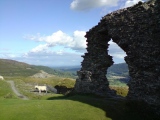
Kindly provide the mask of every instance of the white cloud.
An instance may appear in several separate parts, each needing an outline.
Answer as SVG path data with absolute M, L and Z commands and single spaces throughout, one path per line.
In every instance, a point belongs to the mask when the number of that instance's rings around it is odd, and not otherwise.
M 124 8 L 133 6 L 134 5 L 138 3 L 139 1 L 143 2 L 145 1 L 139 0 L 127 0 L 125 3 Z
M 30 64 L 38 65 L 53 66 L 67 66 L 80 65 L 81 60 L 82 62 L 81 54 L 77 53 L 72 53 L 66 52 L 62 50 L 58 50 L 60 51 L 45 51 L 35 52 L 31 52 L 25 53 L 23 58 L 18 58 L 18 60 L 29 63 Z
M 56 49 L 60 47 L 57 47 L 57 48 L 53 50 L 51 46 L 49 46 L 49 43 L 54 43 L 54 44 L 58 43 L 59 44 L 63 44 L 58 42 L 53 42 L 52 38 L 50 42 L 46 42 L 48 40 L 44 39 L 43 39 L 42 43 L 44 43 L 45 41 L 45 44 L 41 44 L 36 47 L 32 49 L 28 52 L 19 54 L 20 55 L 13 54 L 9 52 L 5 53 L 7 54 L 2 54 L 2 52 L 0 52 L 0 56 L 1 58 L 17 60 L 18 61 L 25 62 L 29 64 L 39 65 L 52 66 L 67 66 L 76 65 L 80 65 L 80 62 L 82 62 L 83 58 L 80 56 L 84 54 L 84 52 L 82 53 L 72 51 L 68 51 L 66 47 L 69 47 L 77 51 L 84 50 L 86 45 L 86 42 L 84 42 L 83 37 L 85 33 L 84 31 L 75 31 L 72 36 L 65 34 L 67 38 L 68 36 L 72 38 L 72 41 L 69 42 L 69 45 L 64 45 L 65 47 L 61 47 L 60 49 Z M 109 49 L 109 54 L 114 57 L 113 58 L 114 62 L 117 63 L 124 62 L 124 56 L 126 56 L 122 49 L 117 46 L 114 42 L 110 41 L 109 44 L 110 44 Z M 48 37 L 47 35 L 45 38 Z M 54 37 L 53 33 L 51 36 L 53 35 Z M 66 41 L 65 43 L 67 43 Z M 71 43 L 73 44 L 70 44 Z M 72 46 L 69 46 L 70 45 Z
M 52 34 L 53 35 L 46 36 L 42 36 L 41 38 L 40 34 L 33 36 L 35 35 L 31 35 L 26 37 L 25 38 L 41 42 L 45 42 L 47 44 L 41 45 L 40 45 L 36 47 L 31 50 L 33 52 L 37 52 L 41 51 L 46 50 L 50 47 L 59 46 L 61 46 L 72 49 L 73 50 L 80 52 L 84 52 L 86 47 L 86 38 L 84 37 L 86 33 L 85 31 L 77 31 L 79 30 L 75 31 L 74 32 L 72 36 L 65 33 L 61 31 L 58 31 Z
M 48 49 L 48 45 L 47 44 L 41 45 L 40 43 L 40 45 L 32 49 L 31 52 L 40 52 Z
M 84 37 L 86 33 L 85 31 L 74 31 L 73 40 L 72 44 L 70 44 L 72 45 L 67 47 L 70 47 L 74 50 L 78 51 L 82 51 L 85 50 L 86 46 L 86 38 Z
M 64 51 L 62 50 L 60 50 L 56 52 L 56 54 L 61 55 L 63 55 Z
M 24 37 L 25 39 L 29 39 L 35 41 L 43 41 L 44 38 L 39 34 L 41 33 L 37 33 L 37 35 L 25 35 Z
M 81 56 L 86 50 L 86 38 L 84 37 L 86 33 L 85 31 L 77 31 L 79 30 L 74 31 L 72 35 L 67 34 L 59 30 L 59 31 L 53 33 L 53 34 L 46 36 L 41 36 L 40 34 L 34 35 L 29 35 L 26 37 L 24 38 L 40 42 L 41 44 L 36 47 L 32 49 L 28 52 L 22 55 L 25 60 L 26 58 L 27 63 L 33 64 L 50 65 L 56 66 L 73 65 L 80 65 L 80 63 L 82 60 Z
M 70 8 L 74 10 L 81 11 L 88 10 L 94 8 L 106 6 L 117 6 L 118 2 L 118 0 L 73 0 L 72 4 L 71 2 Z
M 51 45 L 49 46 L 62 45 L 69 45 L 73 42 L 73 38 L 68 35 L 65 33 L 61 31 L 58 31 L 49 36 L 43 37 L 43 41 L 47 42 L 47 43 Z
M 110 43 L 108 50 L 109 48 L 109 53 L 108 51 L 109 55 L 111 55 L 112 56 L 114 61 L 117 62 L 117 60 L 122 61 L 120 62 L 124 62 L 124 58 L 126 55 L 126 54 L 117 44 L 112 41 L 109 41 L 109 45 Z
M 12 58 L 10 59 L 17 57 L 17 55 L 12 53 L 7 53 L 9 54 L 3 53 L 1 53 L 0 56 L 0 58 L 5 58 L 3 59 Z
M 86 50 L 86 38 L 83 36 L 87 33 L 85 31 L 81 31 L 75 30 L 72 35 L 69 35 L 61 31 L 58 31 L 50 35 L 46 36 L 42 36 L 42 38 L 40 34 L 33 36 L 32 34 L 32 38 L 36 38 L 35 41 L 38 41 L 43 43 L 29 51 L 29 52 L 24 54 L 23 57 L 30 61 L 29 63 L 34 64 L 40 64 L 45 65 L 49 64 L 54 65 L 52 64 L 59 65 L 71 65 L 71 64 L 74 60 L 74 64 L 75 64 L 79 65 L 82 60 L 81 56 Z M 124 62 L 124 56 L 126 56 L 125 52 L 115 43 L 112 41 L 110 41 L 109 44 L 110 44 L 109 49 L 109 54 L 114 57 L 113 58 L 116 63 L 123 62 Z M 40 60 L 39 61 L 41 62 L 34 62 L 36 61 Z M 63 47 L 58 47 L 61 46 Z M 56 62 L 57 64 L 54 63 Z

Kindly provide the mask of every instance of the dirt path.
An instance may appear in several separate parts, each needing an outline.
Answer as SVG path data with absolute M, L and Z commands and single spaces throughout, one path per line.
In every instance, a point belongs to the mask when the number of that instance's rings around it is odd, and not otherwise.
M 24 100 L 29 100 L 29 98 L 19 93 L 19 92 L 16 88 L 14 82 L 15 81 L 7 81 L 11 86 L 12 89 L 15 94 L 20 98 Z

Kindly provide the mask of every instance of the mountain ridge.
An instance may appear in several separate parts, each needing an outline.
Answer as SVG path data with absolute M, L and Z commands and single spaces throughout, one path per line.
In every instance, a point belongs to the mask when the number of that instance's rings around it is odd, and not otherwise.
M 119 64 L 114 64 L 110 67 L 109 67 L 107 71 L 107 75 L 112 76 L 110 75 L 115 76 L 119 76 L 128 77 L 128 65 L 125 63 L 117 63 Z M 74 66 L 76 67 L 72 66 L 74 67 L 67 67 L 63 68 L 63 67 L 56 68 L 62 71 L 66 71 L 73 72 L 75 74 L 77 73 L 75 72 L 81 69 L 81 67 L 79 66 Z
M 41 73 L 41 70 L 45 71 L 46 73 L 62 77 L 68 77 L 73 78 L 74 76 L 70 73 L 64 72 L 57 70 L 54 69 L 46 66 L 35 65 L 31 65 L 23 62 L 15 61 L 17 60 L 4 59 L 0 59 L 0 75 L 5 76 L 13 77 L 16 76 L 23 76 L 27 77 L 29 76 L 33 76 L 34 74 Z
M 7 59 L 0 59 L 0 75 L 5 76 L 33 76 L 35 74 L 40 73 L 41 70 L 45 71 L 46 73 L 51 74 L 57 76 L 68 77 L 72 78 L 76 78 L 77 76 L 77 71 L 80 70 L 81 67 L 79 66 L 70 66 L 66 67 L 66 65 L 63 69 L 63 67 L 54 67 L 56 68 L 51 67 L 36 65 L 31 65 L 26 63 L 13 60 Z M 115 64 L 108 68 L 107 73 L 107 75 L 108 77 L 113 76 L 117 76 L 128 77 L 128 65 L 125 63 L 118 63 L 120 64 Z

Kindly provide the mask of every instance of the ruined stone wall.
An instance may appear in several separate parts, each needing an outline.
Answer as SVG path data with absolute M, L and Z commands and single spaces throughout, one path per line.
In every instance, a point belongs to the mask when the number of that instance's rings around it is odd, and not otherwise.
M 110 90 L 108 86 L 109 86 L 109 83 L 106 77 L 106 74 L 107 68 L 113 64 L 112 57 L 108 55 L 108 54 L 107 50 L 109 45 L 107 43 L 111 38 L 98 32 L 100 28 L 96 26 L 96 27 L 92 29 L 86 34 L 88 45 L 87 49 L 88 53 L 85 53 L 84 59 L 82 63 L 82 67 L 80 71 L 77 72 L 77 73 L 79 77 L 76 81 L 75 89 L 77 92 L 86 93 L 92 93 L 100 95 L 109 96 L 115 95 L 115 92 Z
M 75 91 L 79 93 L 92 93 L 105 96 L 110 96 L 115 95 L 115 92 L 109 89 L 109 85 L 108 81 L 106 77 L 107 70 L 113 63 L 112 57 L 108 53 L 108 48 L 109 44 L 108 43 L 111 39 L 126 52 L 127 56 L 125 58 L 126 63 L 128 64 L 129 70 L 130 80 L 128 84 L 129 88 L 129 92 L 127 96 L 128 99 L 143 100 L 150 104 L 160 105 L 160 44 L 160 2 L 157 0 L 152 0 L 146 3 L 139 2 L 137 5 L 127 8 L 113 12 L 103 17 L 96 27 L 94 27 L 87 32 L 85 38 L 86 36 L 88 44 L 87 47 L 87 53 L 85 53 L 83 63 L 82 61 L 82 66 L 81 70 L 77 72 L 78 74 L 78 78 L 75 85 Z

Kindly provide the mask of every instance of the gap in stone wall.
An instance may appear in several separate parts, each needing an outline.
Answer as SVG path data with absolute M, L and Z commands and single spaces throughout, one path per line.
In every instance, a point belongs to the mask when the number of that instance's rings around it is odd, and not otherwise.
M 125 63 L 124 56 L 125 58 L 126 54 L 115 42 L 112 41 L 114 40 L 111 39 L 108 44 L 109 44 L 109 46 L 108 51 L 109 49 L 108 54 L 112 56 L 114 63 L 114 64 L 121 63 Z
M 127 84 L 130 78 L 129 79 L 128 65 L 125 61 L 124 58 L 126 55 L 126 54 L 116 43 L 112 41 L 112 39 L 107 43 L 109 44 L 108 53 L 111 57 L 112 55 L 112 59 L 115 65 L 116 63 L 117 65 L 116 67 L 112 65 L 112 66 L 108 68 L 107 73 L 107 80 L 108 78 L 110 88 L 116 90 L 118 95 L 124 96 L 127 95 L 128 91 L 127 92 L 128 87 Z

